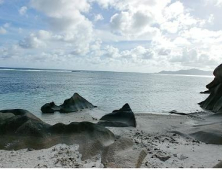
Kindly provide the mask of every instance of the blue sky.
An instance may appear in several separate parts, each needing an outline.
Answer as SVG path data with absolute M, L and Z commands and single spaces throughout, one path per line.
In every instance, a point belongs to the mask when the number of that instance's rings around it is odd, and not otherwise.
M 155 72 L 163 70 L 173 70 L 195 68 L 207 70 L 213 70 L 216 66 L 220 64 L 222 57 L 222 24 L 221 20 L 222 10 L 222 0 L 200 0 L 196 1 L 190 0 L 162 0 L 160 1 L 152 0 L 59 0 L 0 0 L 0 67 L 24 67 L 93 70 L 116 71 L 143 72 Z

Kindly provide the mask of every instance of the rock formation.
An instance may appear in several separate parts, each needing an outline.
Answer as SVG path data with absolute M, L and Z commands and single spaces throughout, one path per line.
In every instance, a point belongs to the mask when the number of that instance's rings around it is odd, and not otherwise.
M 55 102 L 47 103 L 41 107 L 42 114 L 43 113 L 55 113 L 53 112 L 58 111 L 62 113 L 76 112 L 85 109 L 90 109 L 95 107 L 97 106 L 91 105 L 93 104 L 89 102 L 78 94 L 79 93 L 74 93 L 74 95 L 70 98 L 65 100 L 63 104 L 59 106 L 55 105 Z
M 42 114 L 43 113 L 54 113 L 55 111 L 59 111 L 60 109 L 60 107 L 55 105 L 55 103 L 53 102 L 49 103 L 47 103 L 41 107 Z
M 101 155 L 101 162 L 105 167 L 120 168 L 126 167 L 131 168 L 139 168 L 147 154 L 145 150 L 139 148 L 137 149 L 133 148 L 133 141 L 127 138 L 116 137 L 111 131 L 102 126 L 97 125 L 89 122 L 73 122 L 67 125 L 62 123 L 58 123 L 54 125 L 50 125 L 44 122 L 38 118 L 28 111 L 19 109 L 13 110 L 0 110 L 0 149 L 11 150 L 15 150 L 27 148 L 34 149 L 39 149 L 48 148 L 53 146 L 57 144 L 65 144 L 69 145 L 78 144 L 79 146 L 79 151 L 82 156 L 82 161 L 89 159 L 99 154 Z M 123 110 L 128 109 L 126 110 L 130 111 L 126 106 Z
M 198 104 L 204 109 L 209 110 L 215 113 L 221 113 L 222 111 L 222 64 L 215 69 L 213 73 L 215 77 L 213 81 L 207 85 L 206 86 L 209 90 L 210 94 L 206 100 Z
M 126 103 L 122 108 L 118 110 L 114 110 L 113 112 L 102 117 L 98 123 L 100 125 L 109 127 L 128 127 L 133 126 L 131 127 L 136 127 L 136 122 L 134 114 L 131 109 L 128 103 Z
M 222 168 L 222 161 L 220 162 L 216 165 L 212 168 Z
M 71 144 L 76 143 L 81 145 L 83 140 L 89 145 L 93 142 L 101 143 L 101 145 L 106 145 L 113 142 L 115 138 L 114 134 L 107 129 L 101 126 L 88 122 L 73 122 L 67 125 L 60 123 L 53 125 L 52 126 L 44 122 L 29 112 L 25 110 L 15 109 L 17 110 L 4 110 L 0 111 L 0 149 L 16 149 L 29 148 L 38 149 L 47 148 L 60 143 Z
M 60 112 L 65 113 L 71 112 L 75 112 L 80 110 L 88 108 L 86 109 L 88 109 L 96 107 L 92 105 L 92 104 L 82 97 L 77 93 L 75 93 L 70 99 L 66 99 L 62 105 L 60 105 L 61 109 L 60 108 Z
M 127 138 L 120 137 L 115 143 L 114 143 L 105 148 L 103 153 L 102 154 L 102 161 L 105 167 L 116 168 L 129 168 L 133 167 L 138 168 L 140 167 L 143 161 L 147 154 L 145 150 L 141 149 L 133 149 L 133 141 Z

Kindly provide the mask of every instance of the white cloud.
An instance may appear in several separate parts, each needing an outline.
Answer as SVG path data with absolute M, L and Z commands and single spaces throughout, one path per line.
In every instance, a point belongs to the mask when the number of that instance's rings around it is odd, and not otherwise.
M 149 71 L 166 68 L 195 67 L 200 67 L 211 66 L 220 61 L 222 52 L 222 31 L 215 27 L 218 15 L 211 11 L 204 17 L 197 12 L 195 7 L 192 9 L 186 5 L 188 1 L 154 0 L 84 0 L 79 1 L 73 0 L 30 0 L 30 4 L 25 4 L 19 11 L 21 15 L 26 15 L 27 7 L 31 8 L 30 13 L 34 10 L 41 13 L 37 19 L 46 23 L 38 25 L 41 29 L 33 31 L 22 27 L 22 25 L 16 28 L 13 22 L 0 26 L 0 34 L 19 32 L 18 37 L 25 37 L 19 41 L 15 49 L 6 48 L 0 52 L 7 58 L 12 55 L 14 59 L 22 56 L 23 60 L 49 64 L 54 67 L 66 67 L 84 69 L 106 69 L 124 71 L 142 70 Z M 93 3 L 98 3 L 103 9 L 99 10 L 94 8 Z M 19 16 L 22 20 L 28 18 Z
M 7 30 L 2 27 L 0 27 L 0 34 L 6 34 L 7 32 Z
M 121 51 L 117 48 L 109 45 L 105 47 L 100 54 L 102 59 L 113 60 L 113 59 L 122 61 L 123 62 L 127 60 L 129 61 L 127 62 L 132 62 L 136 63 L 138 62 L 152 59 L 154 55 L 154 52 L 150 49 L 145 48 L 142 46 L 138 46 L 130 50 L 123 50 Z
M 85 0 L 82 0 L 77 3 L 76 4 L 76 0 L 62 0 L 64 1 L 58 0 L 41 0 L 35 1 L 37 0 L 31 0 L 31 6 L 37 10 L 41 12 L 42 12 L 48 16 L 48 21 L 52 29 L 54 29 L 57 31 L 64 31 L 76 29 L 76 27 L 80 26 L 89 27 L 90 30 L 92 28 L 92 24 L 83 14 L 82 16 L 82 12 L 88 12 L 90 8 L 90 4 Z
M 142 59 L 152 59 L 154 55 L 154 53 L 151 49 L 147 49 L 142 46 L 137 46 L 137 47 L 131 50 L 130 53 L 131 54 L 133 58 L 137 58 L 140 57 Z
M 210 14 L 209 18 L 207 20 L 208 23 L 212 24 L 213 23 L 215 18 L 213 14 Z
M 217 65 L 217 61 L 209 56 L 209 54 L 200 50 L 193 48 L 194 49 L 183 48 L 180 55 L 171 56 L 170 62 L 177 62 L 185 66 L 197 67 L 201 67 L 206 66 L 206 63 L 209 67 L 211 65 L 215 66 Z
M 181 37 L 176 37 L 178 38 L 174 39 L 173 43 L 177 46 L 184 46 L 182 47 L 187 46 L 192 44 L 186 39 Z
M 222 0 L 205 0 L 206 3 L 212 3 L 216 6 L 221 7 L 222 5 Z
M 207 29 L 197 28 L 199 27 L 194 27 L 181 33 L 181 36 L 185 38 L 187 38 L 193 40 L 193 43 L 199 43 L 201 45 L 208 44 L 210 47 L 210 44 L 221 43 L 222 41 L 222 30 L 218 31 L 212 31 Z
M 159 32 L 157 27 L 153 26 L 159 19 L 160 21 L 162 16 L 161 12 L 164 7 L 171 2 L 169 1 L 171 0 L 154 1 L 156 0 L 121 0 L 123 1 L 115 0 L 92 0 L 93 2 L 97 2 L 101 7 L 107 10 L 107 9 L 112 8 L 116 9 L 117 12 L 110 18 L 110 24 L 112 32 L 125 38 L 125 40 L 137 40 L 135 39 L 141 40 L 141 37 L 143 40 L 147 39 L 145 38 L 150 39 L 155 36 Z
M 98 14 L 94 16 L 94 21 L 97 21 L 104 20 L 103 16 L 100 14 Z
M 52 33 L 44 30 L 39 30 L 39 31 L 35 33 L 31 33 L 30 35 L 23 39 L 24 40 L 19 41 L 19 46 L 25 49 L 31 49 L 43 47 L 46 47 L 46 44 L 48 44 L 48 41 L 52 40 Z
M 116 42 L 120 41 L 125 40 L 123 37 L 112 33 L 112 32 L 104 30 L 96 29 L 94 31 L 95 37 L 97 37 L 103 41 L 104 42 Z
M 24 39 L 19 42 L 19 46 L 23 48 L 30 49 L 34 48 L 45 47 L 46 45 L 44 42 L 39 39 L 35 35 L 31 34 L 30 36 Z
M 47 21 L 53 33 L 52 38 L 58 42 L 65 43 L 61 46 L 65 46 L 71 43 L 72 49 L 72 53 L 76 55 L 81 55 L 87 53 L 90 45 L 93 40 L 93 26 L 92 22 L 87 19 L 82 13 L 87 13 L 90 9 L 90 4 L 85 0 L 80 1 L 76 4 L 76 0 L 42 0 L 34 1 L 36 0 L 31 0 L 31 6 L 35 9 L 39 11 L 44 13 L 47 17 Z
M 187 29 L 193 26 L 201 26 L 206 23 L 205 22 L 205 21 L 198 18 L 194 18 L 188 11 L 186 11 L 184 6 L 181 2 L 177 1 L 164 8 L 163 13 L 164 17 L 163 18 L 163 22 L 161 23 L 160 24 L 161 29 L 164 30 L 168 31 L 170 33 L 176 33 L 181 30 Z
M 21 15 L 25 15 L 27 11 L 28 8 L 25 6 L 21 7 L 19 10 L 19 14 Z
M 43 40 L 47 40 L 51 38 L 52 37 L 52 33 L 44 30 L 39 30 L 36 35 L 39 39 Z
M 105 50 L 105 55 L 104 53 L 103 57 L 110 58 L 118 58 L 122 55 L 119 54 L 119 49 L 109 45 L 107 46 L 106 46 L 104 50 Z
M 134 13 L 128 12 L 120 12 L 122 13 L 117 13 L 112 16 L 110 20 L 110 24 L 113 32 L 119 34 L 123 36 L 128 40 L 138 40 L 142 38 L 142 39 L 146 39 L 148 40 L 155 36 L 159 33 L 159 29 L 151 26 L 150 25 L 153 21 L 151 14 L 147 13 L 138 12 Z
M 4 0 L 0 0 L 0 5 L 4 3 Z
M 5 28 L 9 28 L 11 24 L 10 23 L 6 23 L 2 26 Z
M 166 56 L 170 55 L 171 51 L 170 49 L 160 48 L 162 49 L 159 49 L 158 55 Z
M 174 19 L 178 17 L 180 15 L 184 13 L 184 7 L 182 3 L 178 1 L 175 1 L 177 2 L 171 4 L 167 7 L 165 8 L 163 12 L 164 12 L 164 15 L 167 20 Z

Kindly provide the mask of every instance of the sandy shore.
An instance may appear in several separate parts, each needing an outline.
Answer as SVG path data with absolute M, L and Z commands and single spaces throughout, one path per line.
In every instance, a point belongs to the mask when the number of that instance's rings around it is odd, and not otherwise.
M 195 120 L 186 116 L 169 115 L 147 114 L 136 114 L 137 128 L 108 128 L 118 137 L 125 137 L 130 139 L 134 142 L 133 149 L 141 148 L 145 149 L 148 153 L 142 163 L 142 168 L 152 168 L 156 167 L 161 168 L 177 168 L 181 167 L 186 168 L 209 168 L 214 166 L 222 160 L 222 145 L 216 145 L 206 144 L 187 137 L 182 137 L 174 133 L 170 133 L 169 131 L 173 131 L 177 129 L 184 129 L 188 128 L 195 123 Z M 81 155 L 78 150 L 78 145 L 73 145 L 69 146 L 62 144 L 60 144 L 47 149 L 37 150 L 26 149 L 15 151 L 8 151 L 0 150 L 0 168 L 5 168 L 18 167 L 23 168 L 27 167 L 31 168 L 38 167 L 82 167 L 89 168 L 93 167 L 102 168 L 101 158 L 99 154 L 90 160 L 82 161 L 81 159 Z M 56 121 L 64 123 L 69 123 L 72 121 L 85 121 L 96 122 L 99 117 L 93 118 L 89 110 L 84 112 L 74 113 L 72 115 L 64 115 L 64 116 L 52 121 L 46 116 L 43 120 L 51 124 L 57 123 Z

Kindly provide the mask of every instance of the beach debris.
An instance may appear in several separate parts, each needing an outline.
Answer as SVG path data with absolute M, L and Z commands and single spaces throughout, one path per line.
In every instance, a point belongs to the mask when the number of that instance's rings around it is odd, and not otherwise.
M 177 154 L 178 159 L 183 160 L 187 159 L 188 157 L 182 154 Z
M 167 156 L 155 154 L 154 157 L 155 157 L 164 162 L 171 158 L 170 156 Z
M 189 115 L 185 113 L 178 112 L 175 110 L 171 110 L 173 111 L 168 112 L 172 114 L 185 115 Z
M 207 91 L 200 92 L 200 94 L 210 94 L 212 92 L 209 90 L 205 90 Z

